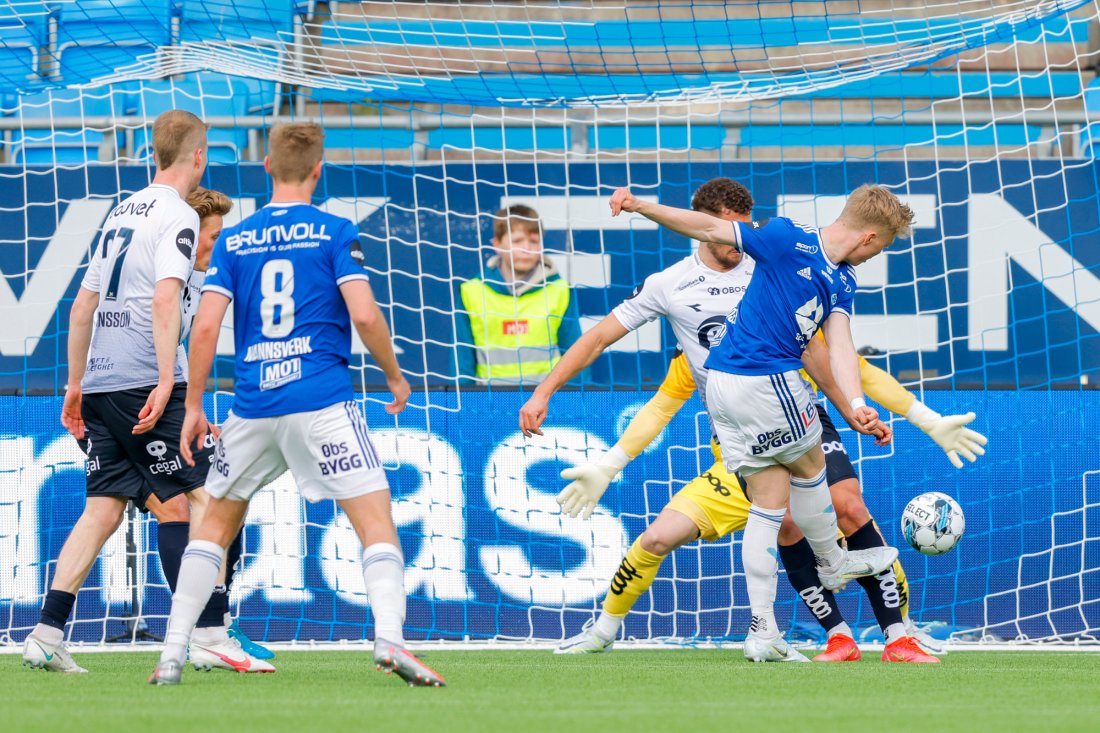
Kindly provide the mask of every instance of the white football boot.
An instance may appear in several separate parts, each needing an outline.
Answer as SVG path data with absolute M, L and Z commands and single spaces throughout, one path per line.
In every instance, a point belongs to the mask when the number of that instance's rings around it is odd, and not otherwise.
M 905 623 L 906 635 L 913 637 L 924 651 L 930 654 L 938 656 L 942 656 L 948 654 L 947 643 L 945 640 L 934 637 L 927 629 L 917 625 L 911 618 L 906 618 Z
M 613 651 L 614 639 L 606 640 L 595 632 L 594 621 L 591 619 L 584 624 L 580 633 L 568 639 L 564 640 L 554 653 L 559 654 L 585 654 L 605 653 Z
M 214 669 L 224 669 L 231 670 L 241 673 L 271 673 L 276 671 L 274 666 L 266 661 L 258 659 L 244 651 L 237 639 L 226 637 L 214 642 L 201 644 L 192 640 L 189 651 L 191 663 L 196 670 L 207 671 Z
M 848 581 L 860 577 L 875 576 L 880 574 L 892 566 L 898 556 L 897 548 L 884 546 L 860 550 L 846 551 L 844 560 L 836 567 L 828 570 L 819 567 L 818 572 L 822 585 L 829 590 L 835 591 L 844 587 Z
M 810 659 L 793 649 L 785 640 L 782 634 L 777 631 L 772 635 L 750 630 L 744 644 L 744 655 L 747 660 L 754 662 L 803 662 L 810 663 Z
M 77 665 L 66 648 L 64 642 L 55 646 L 51 645 L 32 634 L 26 638 L 22 657 L 24 665 L 36 669 L 42 669 L 47 671 L 67 673 L 87 673 L 87 670 Z

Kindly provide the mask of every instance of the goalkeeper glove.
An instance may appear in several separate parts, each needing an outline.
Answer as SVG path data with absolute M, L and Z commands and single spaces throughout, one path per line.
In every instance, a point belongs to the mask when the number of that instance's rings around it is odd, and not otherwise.
M 562 470 L 560 477 L 571 481 L 556 497 L 557 503 L 561 506 L 564 513 L 571 517 L 576 517 L 583 512 L 583 519 L 589 519 L 609 485 L 629 462 L 631 458 L 617 445 L 596 462 L 589 462 Z
M 961 415 L 942 416 L 916 399 L 906 414 L 906 419 L 920 429 L 942 448 L 953 465 L 957 468 L 962 468 L 963 464 L 960 455 L 973 464 L 978 456 L 984 455 L 985 451 L 983 447 L 989 441 L 984 435 L 965 427 L 975 419 L 975 413 L 971 412 Z

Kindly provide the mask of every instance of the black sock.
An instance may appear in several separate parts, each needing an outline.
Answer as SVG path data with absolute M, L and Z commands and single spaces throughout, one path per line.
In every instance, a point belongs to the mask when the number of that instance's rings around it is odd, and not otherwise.
M 202 611 L 196 624 L 196 628 L 203 628 L 220 627 L 225 625 L 225 617 L 229 609 L 229 596 L 225 585 L 216 585 L 207 604 Z
M 242 529 L 230 544 L 227 550 L 227 555 L 226 578 L 225 585 L 228 590 L 232 588 L 232 582 L 236 571 L 236 567 L 241 557 L 243 548 L 243 534 L 244 530 Z
M 56 590 L 48 590 L 41 611 L 40 620 L 41 624 L 59 629 L 63 631 L 71 613 L 77 597 L 72 593 Z
M 157 535 L 158 551 L 164 576 L 172 593 L 175 592 L 183 554 L 188 543 L 189 527 L 189 522 L 166 522 L 157 524 Z
M 813 616 L 827 632 L 845 621 L 832 592 L 821 585 L 814 553 L 808 541 L 804 538 L 797 543 L 789 546 L 779 545 L 778 550 L 789 580 Z
M 891 568 L 876 577 L 859 577 L 858 582 L 868 597 L 877 622 L 884 632 L 889 626 L 902 623 L 901 610 L 901 596 L 895 572 Z M 848 549 L 853 551 L 885 546 L 885 543 L 872 519 L 855 532 L 846 538 Z

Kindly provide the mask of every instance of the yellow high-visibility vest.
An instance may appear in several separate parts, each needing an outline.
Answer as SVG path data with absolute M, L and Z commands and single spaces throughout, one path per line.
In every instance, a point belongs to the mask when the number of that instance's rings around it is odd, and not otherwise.
M 478 379 L 514 382 L 537 382 L 546 376 L 560 358 L 558 331 L 569 304 L 570 288 L 565 280 L 553 280 L 541 288 L 516 296 L 498 293 L 482 280 L 476 279 L 461 284 L 460 297 L 469 317 L 476 355 L 476 375 Z

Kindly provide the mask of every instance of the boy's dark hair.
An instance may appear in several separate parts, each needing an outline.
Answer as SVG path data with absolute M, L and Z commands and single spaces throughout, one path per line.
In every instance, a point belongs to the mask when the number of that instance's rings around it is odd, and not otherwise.
M 710 180 L 699 187 L 693 196 L 691 206 L 695 211 L 704 211 L 718 215 L 725 209 L 737 214 L 747 215 L 751 214 L 754 203 L 751 193 L 745 186 L 728 178 L 721 177 Z

